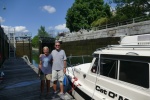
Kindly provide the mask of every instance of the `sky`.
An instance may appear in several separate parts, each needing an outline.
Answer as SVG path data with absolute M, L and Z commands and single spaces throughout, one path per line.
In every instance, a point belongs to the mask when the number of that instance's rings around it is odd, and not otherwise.
M 40 26 L 44 26 L 47 32 L 53 35 L 54 36 L 56 36 L 58 32 L 68 32 L 69 30 L 70 29 L 66 28 L 66 22 L 65 18 L 66 16 L 67 10 L 71 7 L 75 0 L 0 0 L 0 23 L 2 27 L 3 27 L 6 34 L 15 31 L 16 35 L 18 32 L 18 34 L 27 33 L 32 34 L 32 38 L 33 37 L 38 34 L 38 28 L 39 30 Z M 104 0 L 106 1 L 108 0 Z
M 56 34 L 56 33 L 65 31 L 69 31 L 68 27 L 67 29 L 66 26 L 66 21 L 65 19 L 67 11 L 70 8 L 74 2 L 74 0 L 0 0 L 0 23 L 3 28 L 5 28 L 5 33 L 10 32 L 15 30 L 16 33 L 31 33 L 33 38 L 38 32 L 38 28 L 39 30 L 40 26 L 44 26 L 47 32 Z M 7 9 L 4 9 L 5 8 Z

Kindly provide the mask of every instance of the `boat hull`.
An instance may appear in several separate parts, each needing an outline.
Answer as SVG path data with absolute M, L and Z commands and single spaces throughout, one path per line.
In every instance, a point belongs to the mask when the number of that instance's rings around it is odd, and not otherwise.
M 71 95 L 77 100 L 92 100 L 92 98 L 81 90 L 78 86 L 73 86 L 73 83 L 72 83 L 70 78 L 68 76 L 69 85 L 70 83 L 71 89 L 70 87 Z

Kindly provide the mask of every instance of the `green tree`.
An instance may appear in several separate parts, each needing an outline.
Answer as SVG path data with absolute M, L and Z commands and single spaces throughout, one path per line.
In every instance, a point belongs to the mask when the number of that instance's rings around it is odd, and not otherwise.
M 37 35 L 33 37 L 32 42 L 32 46 L 36 48 L 39 46 L 39 37 L 50 37 L 50 36 L 47 31 L 46 31 L 44 26 L 41 26 L 38 30 L 38 31 Z
M 44 26 L 41 26 L 39 30 L 38 28 L 38 36 L 41 37 L 50 37 L 50 36 L 47 31 L 46 31 Z
M 75 0 L 75 1 L 71 8 L 68 9 L 66 16 L 66 26 L 70 29 L 71 33 L 73 31 L 78 31 L 83 28 L 85 29 L 89 29 L 91 26 L 91 25 L 94 21 L 104 17 L 110 17 L 111 15 L 110 9 L 109 5 L 106 4 L 105 5 L 103 0 L 90 0 L 92 1 L 86 0 Z
M 34 35 L 34 38 L 32 40 L 32 45 L 35 49 L 36 48 L 39 46 L 39 38 L 37 34 L 35 37 Z

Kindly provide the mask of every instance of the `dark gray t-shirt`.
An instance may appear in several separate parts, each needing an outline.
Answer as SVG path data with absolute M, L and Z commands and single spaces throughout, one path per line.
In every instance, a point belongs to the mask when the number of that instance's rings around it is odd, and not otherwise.
M 43 54 L 40 58 L 40 61 L 42 61 L 42 68 L 41 69 L 44 74 L 51 74 L 52 72 L 52 68 L 51 63 L 52 59 L 52 55 L 50 54 L 47 56 Z
M 58 50 L 60 51 L 54 50 L 53 50 L 51 54 L 52 54 L 53 60 L 52 70 L 63 70 L 64 66 L 64 60 L 66 60 L 66 55 L 64 51 L 65 50 Z

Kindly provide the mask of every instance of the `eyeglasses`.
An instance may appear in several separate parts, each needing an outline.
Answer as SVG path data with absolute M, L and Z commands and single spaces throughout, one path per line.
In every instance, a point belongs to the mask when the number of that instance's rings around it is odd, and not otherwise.
M 59 45 L 54 45 L 57 46 L 61 46 Z

